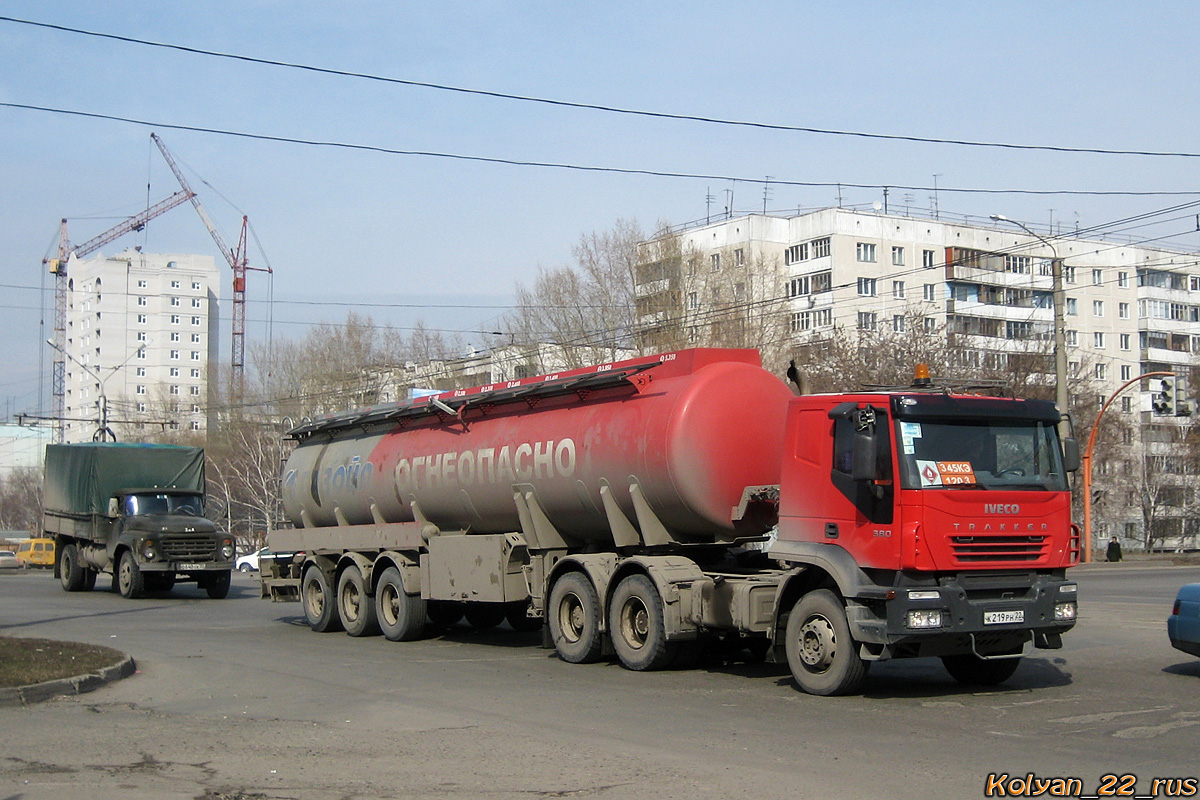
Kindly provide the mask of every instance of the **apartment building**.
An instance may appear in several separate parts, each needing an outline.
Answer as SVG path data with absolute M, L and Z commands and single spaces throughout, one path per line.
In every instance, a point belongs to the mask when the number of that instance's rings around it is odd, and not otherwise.
M 955 371 L 963 378 L 978 370 L 1005 371 L 1025 355 L 1053 350 L 1053 258 L 1061 259 L 1065 300 L 1064 317 L 1073 410 L 1089 420 L 1121 385 L 1147 372 L 1175 372 L 1175 378 L 1147 380 L 1123 393 L 1106 414 L 1122 414 L 1121 439 L 1130 456 L 1099 463 L 1097 481 L 1112 483 L 1105 518 L 1093 530 L 1138 542 L 1149 525 L 1171 542 L 1200 546 L 1200 532 L 1193 521 L 1200 497 L 1183 479 L 1188 470 L 1183 446 L 1195 407 L 1190 374 L 1200 348 L 1200 268 L 1197 254 L 1132 242 L 1082 237 L 1030 226 L 1034 235 L 1006 222 L 972 218 L 927 218 L 839 208 L 828 208 L 792 216 L 750 214 L 688 228 L 646 245 L 637 277 L 636 295 L 643 342 L 725 343 L 717 326 L 729 327 L 732 309 L 746 308 L 775 319 L 774 327 L 757 324 L 759 334 L 795 347 L 822 337 L 885 330 L 903 336 L 913 324 L 952 340 Z M 1149 471 L 1158 489 L 1152 498 L 1128 488 Z
M 66 319 L 65 400 L 64 442 L 91 440 L 105 411 L 109 426 L 121 441 L 140 439 L 144 431 L 167 428 L 200 432 L 207 430 L 215 380 L 219 325 L 219 273 L 211 256 L 150 254 L 134 249 L 112 256 L 98 256 L 69 263 L 71 279 Z

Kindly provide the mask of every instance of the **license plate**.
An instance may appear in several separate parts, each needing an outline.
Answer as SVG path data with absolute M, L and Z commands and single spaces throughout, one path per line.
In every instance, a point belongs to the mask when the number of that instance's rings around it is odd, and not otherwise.
M 202 570 L 205 568 L 203 564 L 189 563 L 181 563 L 177 565 L 177 569 L 181 571 L 197 571 Z
M 1001 624 L 1020 623 L 1024 621 L 1024 610 L 1011 610 L 1009 611 L 996 611 L 984 612 L 983 621 L 985 625 Z

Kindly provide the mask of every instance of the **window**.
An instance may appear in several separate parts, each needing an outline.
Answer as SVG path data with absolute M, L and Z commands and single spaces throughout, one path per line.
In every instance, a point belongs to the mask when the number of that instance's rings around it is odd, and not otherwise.
M 1092 281 L 1093 285 L 1098 286 L 1103 284 L 1103 269 L 1092 269 Z
M 144 307 L 148 305 L 147 297 L 143 296 L 137 296 L 136 301 L 136 305 L 140 307 Z
M 192 404 L 191 409 L 192 413 L 199 413 L 201 410 L 200 406 L 197 404 Z
M 191 303 L 192 307 L 197 309 L 202 308 L 202 300 L 199 298 L 193 298 Z
M 931 268 L 935 266 L 935 251 L 926 249 L 922 251 L 922 266 L 926 268 Z
M 182 304 L 179 297 L 170 297 L 170 305 L 173 307 L 178 307 Z
M 687 296 L 687 308 L 690 310 L 694 310 L 698 309 L 698 297 L 696 292 L 689 292 Z
M 197 316 L 191 316 L 191 323 L 193 326 L 197 326 L 201 325 L 201 317 Z
M 190 354 L 191 361 L 197 361 L 201 360 L 199 351 L 192 350 Z
M 877 324 L 877 314 L 874 312 L 858 312 L 858 330 L 871 331 L 876 330 Z
M 1096 317 L 1104 317 L 1104 300 L 1093 300 L 1093 315 Z
M 179 377 L 179 367 L 171 367 L 169 370 L 169 377 Z
M 193 396 L 198 396 L 200 392 L 200 386 L 190 386 L 190 394 Z
M 830 256 L 831 252 L 831 240 L 828 236 L 824 238 L 811 241 L 813 259 Z
M 902 315 L 894 315 L 892 320 L 893 324 L 893 332 L 903 333 L 905 330 L 905 317 Z
M 1068 346 L 1078 346 L 1078 330 L 1065 330 L 1065 341 Z
M 200 425 L 199 421 L 193 420 L 190 425 L 192 431 L 200 431 Z
M 147 342 L 147 334 L 143 331 L 139 331 L 136 335 L 136 340 L 139 342 Z
M 905 281 L 892 280 L 892 296 L 896 299 L 905 299 Z
M 1006 255 L 1004 261 L 1006 272 L 1018 274 L 1031 274 L 1032 268 L 1032 259 L 1030 256 Z
M 1127 272 L 1121 271 L 1123 272 L 1118 272 L 1118 288 L 1128 288 L 1129 284 Z
M 904 258 L 904 247 L 894 246 L 892 248 L 892 264 L 895 266 L 904 266 L 905 261 Z
M 1119 340 L 1121 350 L 1130 350 L 1131 335 L 1127 333 L 1122 333 Z
M 201 285 L 199 281 L 192 281 L 191 286 L 192 290 L 197 290 L 197 291 L 201 290 Z
M 135 377 L 146 377 L 146 368 L 140 366 L 135 368 Z
M 1066 313 L 1069 315 L 1078 315 L 1078 306 L 1076 298 L 1066 298 Z
M 146 412 L 147 408 L 146 404 L 143 402 L 138 402 L 136 406 L 137 411 L 142 413 Z
M 876 279 L 870 278 L 860 277 L 857 282 L 858 290 L 858 295 L 863 296 L 876 296 Z
M 147 288 L 147 281 L 143 279 L 139 279 L 136 283 L 136 288 Z
M 190 377 L 195 378 L 200 378 L 200 372 L 199 368 L 190 368 Z
M 739 248 L 734 250 L 734 260 L 735 266 L 745 266 L 745 256 L 744 249 Z
M 856 244 L 857 261 L 872 263 L 876 262 L 876 245 L 872 243 L 866 243 L 860 242 Z
M 1120 302 L 1118 305 L 1118 314 L 1120 319 L 1130 319 L 1130 304 L 1126 302 Z
M 1128 381 L 1133 378 L 1132 371 L 1132 367 L 1129 365 L 1122 365 L 1120 368 L 1120 375 L 1122 381 Z
M 1106 365 L 1103 363 L 1097 363 L 1094 370 L 1095 378 L 1098 380 L 1104 380 L 1106 377 Z M 1104 398 L 1101 396 L 1101 404 Z
M 170 341 L 175 342 L 180 341 L 180 334 L 177 332 L 170 332 Z
M 179 280 L 172 280 L 169 286 L 173 289 L 179 289 L 181 285 Z
M 710 262 L 711 270 L 715 271 L 719 270 L 720 266 L 720 253 L 715 253 L 710 256 Z
M 923 320 L 923 325 L 925 332 L 930 333 L 936 332 L 937 326 L 936 320 L 934 318 L 926 317 Z
M 791 246 L 785 250 L 785 265 L 803 261 L 808 259 L 808 243 L 802 243 Z
M 179 350 L 170 350 L 169 357 L 172 360 L 179 360 Z
M 1122 396 L 1122 411 L 1127 413 L 1132 411 L 1132 397 L 1128 396 Z M 1123 371 L 1125 369 L 1123 366 Z
M 200 334 L 194 332 L 191 336 L 191 343 L 200 343 Z
M 1064 266 L 1063 269 L 1064 280 L 1068 283 L 1072 284 L 1076 283 L 1076 267 L 1068 267 Z
M 146 395 L 146 385 L 137 385 L 135 390 L 137 395 Z
M 180 387 L 177 385 L 170 385 L 170 395 L 180 395 Z
M 176 314 L 170 315 L 170 323 L 174 325 L 180 324 L 180 316 Z
M 139 360 L 146 360 L 146 350 L 147 349 L 143 348 L 136 351 L 136 358 Z
M 1099 331 L 1094 333 L 1094 347 L 1097 349 L 1103 349 L 1105 346 L 1105 333 Z
M 137 314 L 137 323 L 141 325 L 147 324 L 147 315 L 143 314 Z
M 923 300 L 933 302 L 937 301 L 936 292 L 936 284 L 923 284 Z

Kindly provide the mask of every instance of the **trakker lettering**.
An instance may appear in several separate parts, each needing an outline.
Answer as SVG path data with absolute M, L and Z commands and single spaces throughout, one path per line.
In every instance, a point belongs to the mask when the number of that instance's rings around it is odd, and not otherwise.
M 557 441 L 551 440 L 475 450 L 431 454 L 399 459 L 395 468 L 396 486 L 404 492 L 449 485 L 468 486 L 475 484 L 503 484 L 558 477 L 567 478 L 574 474 L 576 465 L 576 446 L 573 439 L 568 438 Z

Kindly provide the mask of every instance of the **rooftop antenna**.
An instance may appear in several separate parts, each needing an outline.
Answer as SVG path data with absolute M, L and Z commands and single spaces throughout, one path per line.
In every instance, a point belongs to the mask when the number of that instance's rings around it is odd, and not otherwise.
M 706 202 L 706 224 L 711 222 L 711 206 L 715 199 L 714 195 L 711 192 L 711 187 L 706 187 L 705 204 Z
M 938 193 L 938 178 L 943 175 L 939 173 L 933 175 L 934 189 L 934 193 L 932 197 L 932 209 L 935 220 L 940 218 L 939 214 Z
M 764 216 L 767 212 L 768 206 L 768 202 L 771 196 L 772 189 L 770 183 L 772 176 L 768 175 L 765 178 L 763 190 L 763 210 Z

